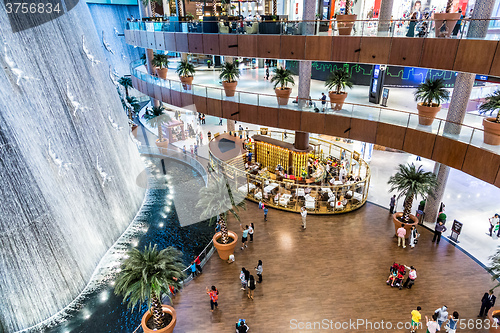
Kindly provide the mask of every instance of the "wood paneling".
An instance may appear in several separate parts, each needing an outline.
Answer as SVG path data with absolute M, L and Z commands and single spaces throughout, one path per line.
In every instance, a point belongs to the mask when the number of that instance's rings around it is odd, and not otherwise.
M 165 42 L 163 32 L 154 32 L 156 45 L 155 49 L 158 50 L 165 50 Z
M 190 107 L 187 109 L 192 109 L 192 105 L 194 104 L 193 96 L 191 92 L 189 91 L 185 91 L 181 92 L 181 106 L 184 107 Z
M 486 150 L 472 146 L 469 146 L 466 153 L 465 159 L 461 170 L 476 177 L 490 183 L 494 183 L 498 174 L 500 163 L 500 156 Z
M 435 142 L 434 149 L 432 155 L 433 160 L 441 163 L 456 169 L 461 169 L 464 160 L 468 145 L 462 142 L 445 137 L 441 136 L 437 136 Z
M 193 101 L 196 107 L 196 111 L 201 113 L 205 114 L 207 109 L 207 98 L 200 96 L 193 95 Z
M 351 118 L 349 117 L 340 116 L 333 114 L 326 114 L 325 119 L 325 131 L 324 133 L 329 135 L 341 137 L 348 138 L 349 134 L 349 130 L 351 126 Z
M 392 40 L 390 53 L 389 60 L 389 64 L 393 65 L 408 66 L 418 66 L 420 62 L 420 58 L 424 41 L 424 39 L 422 38 L 395 37 Z
M 431 133 L 424 132 L 409 128 L 406 130 L 406 134 L 403 146 L 403 150 L 410 153 L 423 157 L 427 158 L 431 158 L 435 139 L 436 135 Z
M 383 123 L 379 123 L 377 130 L 375 143 L 379 145 L 392 148 L 401 150 L 403 149 L 403 145 L 406 129 L 407 128 L 399 126 Z
M 258 35 L 252 34 L 250 35 L 238 35 L 238 55 L 244 57 L 257 57 L 258 55 Z
M 214 116 L 221 117 L 222 117 L 222 112 L 221 101 L 219 100 L 207 98 L 207 108 L 206 113 Z
M 496 178 L 494 185 L 495 185 L 495 186 L 500 188 L 500 168 L 499 168 Z
M 132 30 L 124 30 L 124 34 L 125 42 L 128 44 L 135 45 L 134 31 Z
M 293 130 L 300 130 L 301 118 L 301 111 L 297 111 L 289 109 L 280 109 L 278 123 L 279 128 Z
M 492 75 L 496 76 L 500 76 L 500 43 L 498 43 L 497 46 L 496 50 L 492 63 L 489 74 Z
M 137 77 L 133 75 L 131 76 L 132 84 L 133 88 L 139 90 L 138 81 L 139 81 Z
M 240 104 L 239 109 L 239 120 L 243 122 L 253 123 L 257 123 L 258 111 L 258 106 L 254 105 L 244 104 Z
M 162 101 L 168 104 L 171 104 L 171 90 L 168 88 L 162 87 L 161 91 L 162 93 Z
M 162 100 L 161 87 L 162 86 L 156 85 L 154 87 L 154 98 L 161 101 Z
M 176 44 L 175 37 L 175 33 L 171 32 L 164 32 L 164 42 L 165 50 L 170 51 L 176 51 Z
M 147 42 L 147 47 L 151 49 L 156 49 L 155 33 L 153 31 L 152 33 L 148 33 L 146 34 Z
M 155 89 L 155 85 L 151 83 L 147 82 L 146 83 L 145 90 L 147 95 L 150 96 L 155 96 L 154 93 Z
M 458 39 L 430 38 L 425 38 L 420 64 L 420 67 L 428 68 L 432 68 L 452 70 L 454 65 L 455 57 L 457 52 L 459 41 Z
M 176 49 L 177 52 L 187 52 L 189 51 L 188 42 L 188 34 L 186 33 L 177 33 L 176 31 L 175 35 Z
M 281 36 L 280 59 L 304 59 L 305 53 L 305 46 L 306 36 L 293 36 L 283 35 Z
M 279 58 L 280 50 L 280 35 L 258 35 L 258 50 L 257 48 L 259 58 Z
M 341 62 L 358 62 L 359 58 L 360 50 L 361 37 L 338 36 L 334 36 L 332 43 L 332 55 L 331 60 Z
M 332 43 L 332 36 L 306 36 L 305 59 L 319 61 L 331 61 Z
M 204 54 L 217 55 L 219 54 L 219 35 L 217 34 L 203 34 L 203 44 Z
M 180 92 L 175 90 L 171 90 L 171 104 L 175 106 L 181 107 L 182 105 L 181 93 Z
M 391 47 L 391 38 L 377 37 L 361 37 L 361 49 L 359 57 L 359 62 L 363 63 L 386 64 L 388 63 L 390 49 Z
M 203 43 L 203 35 L 199 33 L 192 33 L 188 34 L 188 44 L 189 52 L 191 53 L 200 54 L 204 52 Z
M 222 117 L 226 119 L 239 120 L 239 118 L 238 114 L 233 115 L 231 114 L 238 113 L 238 111 L 239 103 L 238 103 L 231 101 L 224 100 L 221 104 L 222 104 Z
M 144 47 L 142 46 L 141 35 L 141 31 L 137 30 L 135 31 L 133 31 L 135 44 L 136 45 L 140 47 Z
M 324 133 L 325 127 L 325 123 L 326 115 L 323 113 L 319 113 L 303 111 L 301 114 L 301 131 L 312 133 Z
M 258 109 L 257 114 L 258 123 L 264 126 L 277 127 L 278 125 L 278 119 L 279 109 L 259 106 Z
M 377 122 L 367 120 L 363 119 L 353 118 L 351 120 L 351 129 L 349 133 L 349 138 L 360 141 L 367 142 L 375 142 L 376 140 L 377 126 Z
M 222 55 L 233 56 L 237 56 L 238 54 L 238 35 L 228 34 L 220 34 L 219 37 L 219 54 Z
M 457 54 L 455 59 L 454 70 L 459 71 L 476 73 L 481 74 L 488 74 L 490 70 L 498 42 L 497 41 L 481 40 L 475 40 L 461 39 L 459 45 Z
M 145 31 L 141 30 L 140 32 L 139 30 L 139 34 L 140 46 L 144 48 L 148 48 L 148 37 L 147 39 L 148 33 Z

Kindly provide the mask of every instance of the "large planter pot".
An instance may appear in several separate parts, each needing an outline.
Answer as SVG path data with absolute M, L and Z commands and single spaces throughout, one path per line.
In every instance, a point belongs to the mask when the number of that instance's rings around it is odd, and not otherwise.
M 495 120 L 497 118 L 490 117 L 492 118 L 484 118 L 483 120 L 484 134 L 484 143 L 492 145 L 500 145 L 500 123 L 496 123 Z
M 226 81 L 223 81 L 222 84 L 224 88 L 226 96 L 229 97 L 233 97 L 235 94 L 236 87 L 237 85 L 237 81 L 230 82 Z
M 337 26 L 339 33 L 339 35 L 351 35 L 353 25 L 357 18 L 357 14 L 352 14 L 350 15 L 337 15 Z
M 158 76 L 159 77 L 163 79 L 166 79 L 167 77 L 168 68 L 164 68 L 160 69 L 161 68 L 156 68 L 156 72 Z
M 224 260 L 228 260 L 230 255 L 234 253 L 234 250 L 237 244 L 238 239 L 238 235 L 235 233 L 229 230 L 228 234 L 232 239 L 233 237 L 233 241 L 227 244 L 223 244 L 218 242 L 217 240 L 221 237 L 222 232 L 217 232 L 213 237 L 213 242 L 214 246 L 217 250 L 219 257 Z
M 331 106 L 332 109 L 337 111 L 342 109 L 344 102 L 348 94 L 348 93 L 345 92 L 338 94 L 335 92 L 331 91 L 330 90 L 329 95 Z
M 167 139 L 163 139 L 163 141 L 160 141 L 156 140 L 156 145 L 160 148 L 168 148 L 169 140 Z
M 180 80 L 182 84 L 184 89 L 187 90 L 191 90 L 191 86 L 194 78 L 193 76 L 184 77 L 180 76 Z
M 170 306 L 163 304 L 162 303 L 162 307 L 163 313 L 171 314 L 172 318 L 171 322 L 164 328 L 157 330 L 150 329 L 146 324 L 151 317 L 152 317 L 152 312 L 148 311 L 144 314 L 141 321 L 141 325 L 143 329 L 144 333 L 172 333 L 176 324 L 176 312 L 174 308 Z
M 435 25 L 435 36 L 438 37 L 449 37 L 453 31 L 454 28 L 457 22 L 460 18 L 461 17 L 461 13 L 434 13 Z M 442 25 L 444 20 L 446 20 L 446 25 L 448 29 L 446 36 L 440 36 L 440 28 Z
M 282 88 L 284 89 L 279 88 L 275 88 L 275 93 L 277 98 L 278 104 L 279 105 L 287 105 L 289 100 L 290 95 L 292 90 L 291 88 Z
M 404 228 L 407 232 L 407 236 L 411 235 L 410 234 L 410 230 L 412 226 L 417 226 L 418 224 L 418 218 L 413 215 L 410 214 L 410 223 L 405 223 L 405 227 Z M 395 234 L 402 225 L 402 222 L 401 222 L 397 219 L 403 215 L 403 213 L 402 212 L 398 212 L 392 215 L 392 217 L 395 228 Z
M 428 126 L 432 125 L 433 122 L 437 113 L 441 110 L 441 105 L 437 106 L 436 104 L 432 104 L 432 106 L 425 106 L 421 104 L 423 103 L 419 103 L 418 102 L 417 107 L 419 118 L 419 124 L 421 125 Z
M 500 318 L 500 308 L 498 307 L 492 307 L 488 312 L 487 316 L 490 322 L 490 326 L 489 331 L 491 333 L 500 333 L 500 325 L 493 325 L 494 321 L 495 323 L 493 316 L 497 317 L 495 318 Z

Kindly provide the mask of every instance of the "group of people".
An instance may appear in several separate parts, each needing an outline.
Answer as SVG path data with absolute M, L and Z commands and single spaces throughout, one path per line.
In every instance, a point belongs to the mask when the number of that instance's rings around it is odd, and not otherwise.
M 396 233 L 398 238 L 398 247 L 402 245 L 403 248 L 406 248 L 405 241 L 406 243 L 407 232 L 405 228 L 405 224 L 403 222 L 400 227 L 401 228 L 398 228 Z M 415 226 L 412 226 L 410 230 L 410 238 L 409 242 L 410 248 L 414 248 L 418 241 L 418 239 L 420 235 L 418 231 Z
M 497 212 L 493 217 L 489 218 L 489 236 L 492 237 L 492 233 L 495 232 L 496 235 L 499 239 L 500 237 L 500 216 Z
M 459 315 L 457 311 L 454 311 L 452 315 L 449 315 L 446 305 L 435 310 L 430 319 L 428 316 L 425 316 L 426 321 L 427 333 L 435 333 L 440 330 L 444 328 L 448 333 L 455 333 L 457 328 L 459 319 Z M 420 324 L 422 317 L 420 312 L 422 308 L 418 305 L 416 309 L 411 311 L 411 328 L 410 333 L 415 333 Z
M 241 290 L 247 291 L 247 297 L 252 300 L 254 299 L 254 291 L 256 288 L 256 283 L 262 283 L 262 278 L 263 266 L 262 260 L 259 260 L 257 266 L 255 266 L 255 270 L 259 280 L 256 282 L 254 276 L 247 270 L 243 266 L 239 276 L 241 286 Z
M 386 283 L 388 285 L 399 288 L 400 290 L 404 287 L 410 289 L 414 285 L 417 275 L 416 269 L 412 266 L 407 266 L 402 264 L 398 264 L 394 262 L 390 269 L 390 273 Z M 409 271 L 406 281 L 404 281 L 407 269 Z
M 456 22 L 451 32 L 448 26 L 448 22 L 445 20 L 441 22 L 439 26 L 434 26 L 434 11 L 424 12 L 421 11 L 421 1 L 416 1 L 412 11 L 409 16 L 405 17 L 410 19 L 408 26 L 408 30 L 406 34 L 407 37 L 426 37 L 427 35 L 433 28 L 436 29 L 436 36 L 441 37 L 450 37 L 450 35 L 456 36 L 460 33 L 462 26 L 462 21 L 464 17 L 462 14 L 462 10 L 460 7 L 457 12 L 460 13 L 460 18 Z

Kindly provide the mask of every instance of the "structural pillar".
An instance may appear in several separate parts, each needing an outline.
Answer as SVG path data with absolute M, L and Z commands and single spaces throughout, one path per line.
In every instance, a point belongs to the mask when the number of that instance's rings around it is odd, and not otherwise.
M 188 59 L 188 53 L 184 52 L 182 52 L 181 55 L 181 61 L 187 61 Z
M 299 107 L 302 108 L 307 105 L 308 100 L 310 96 L 311 73 L 311 69 L 312 61 L 299 61 L 299 88 L 298 86 Z M 304 0 L 303 6 L 303 10 L 302 21 L 314 21 L 315 17 L 316 0 Z M 314 24 L 307 24 L 303 27 L 305 35 L 314 35 Z
M 382 0 L 381 2 L 379 15 L 378 22 L 378 34 L 381 36 L 387 36 L 390 30 L 390 22 L 392 14 L 393 6 L 393 0 Z
M 307 150 L 309 147 L 309 133 L 298 131 L 297 132 L 296 130 L 295 135 L 294 147 L 299 150 Z
M 435 162 L 434 173 L 437 176 L 438 184 L 434 193 L 434 197 L 429 195 L 427 198 L 424 210 L 425 215 L 423 219 L 427 222 L 434 223 L 437 221 L 438 211 L 440 204 L 442 200 L 450 170 L 450 167 L 440 163 Z
M 476 75 L 472 73 L 458 73 L 452 94 L 444 128 L 444 134 L 456 135 L 460 134 L 461 128 L 467 109 L 467 107 Z
M 235 120 L 230 119 L 226 119 L 226 130 L 229 134 L 229 132 L 234 132 L 236 127 L 235 124 L 236 123 Z M 234 57 L 228 56 L 224 56 L 224 61 L 228 63 L 234 63 Z M 229 97 L 229 99 L 234 99 L 234 97 Z

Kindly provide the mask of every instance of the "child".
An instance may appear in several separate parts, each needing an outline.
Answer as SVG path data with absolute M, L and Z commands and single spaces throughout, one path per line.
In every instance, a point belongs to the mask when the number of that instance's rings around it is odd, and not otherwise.
M 230 254 L 227 262 L 229 264 L 233 263 L 235 260 L 234 254 Z
M 218 307 L 218 295 L 219 293 L 215 286 L 211 286 L 211 291 L 207 286 L 206 291 L 210 298 L 211 312 L 213 312 L 214 308 L 214 306 L 216 310 Z
M 259 264 L 255 267 L 256 273 L 258 277 L 259 278 L 258 283 L 261 283 L 262 281 L 262 275 L 263 269 L 262 264 L 262 260 L 259 260 L 258 263 Z
M 267 206 L 264 206 L 263 211 L 264 209 L 264 221 L 268 221 L 267 220 L 268 209 Z
M 457 311 L 454 311 L 452 316 L 451 314 L 449 317 L 449 319 L 447 324 L 445 327 L 447 332 L 450 333 L 455 333 L 457 327 L 459 315 Z
M 250 242 L 253 242 L 254 226 L 254 225 L 252 222 L 249 228 L 249 232 Z
M 243 267 L 240 273 L 240 276 L 239 276 L 241 284 L 241 290 L 245 290 L 247 285 L 246 274 L 246 269 Z
M 240 223 L 240 228 L 242 232 L 242 245 L 241 250 L 244 250 L 244 248 L 247 248 L 247 240 L 249 231 L 249 227 L 247 224 L 244 229 Z
M 411 320 L 411 328 L 410 333 L 415 333 L 417 328 L 418 328 L 421 318 L 421 314 L 420 313 L 421 307 L 417 305 L 417 309 L 412 311 L 411 312 L 412 319 Z
M 435 333 L 439 330 L 439 326 L 437 322 L 436 321 L 438 315 L 435 312 L 432 316 L 431 320 L 429 321 L 427 316 L 425 316 L 426 320 L 427 332 L 431 333 Z

